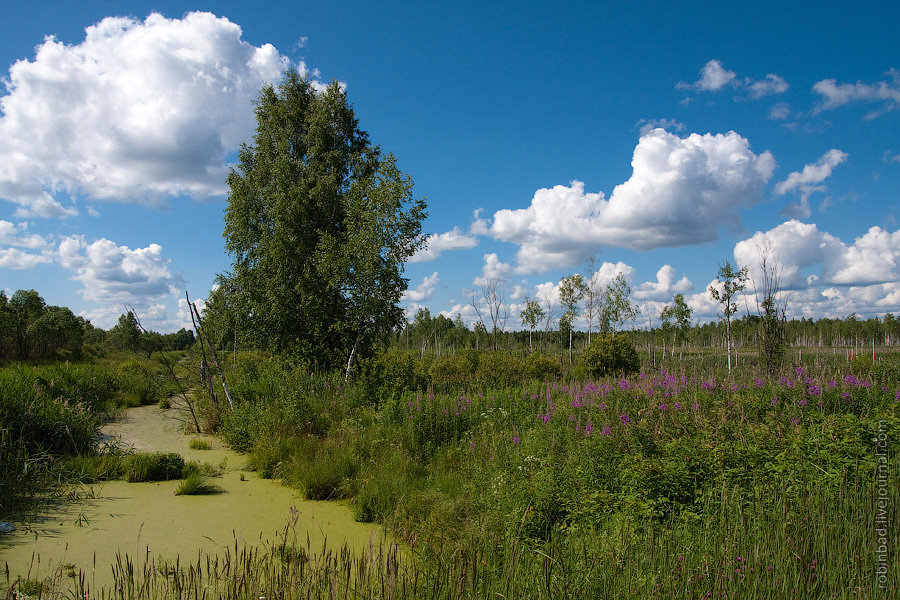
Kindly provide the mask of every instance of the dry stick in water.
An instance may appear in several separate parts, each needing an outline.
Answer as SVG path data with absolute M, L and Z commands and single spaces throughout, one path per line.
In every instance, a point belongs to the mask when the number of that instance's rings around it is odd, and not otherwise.
M 199 423 L 193 404 L 190 400 L 186 389 L 181 384 L 181 382 L 175 372 L 174 358 L 171 364 L 165 352 L 159 352 L 163 358 L 163 363 L 169 371 L 171 377 L 178 388 L 181 396 L 188 408 L 197 432 L 201 431 Z M 144 328 L 139 319 L 135 310 L 130 305 L 126 305 L 127 310 L 132 314 L 139 329 L 147 335 L 151 332 Z
M 227 398 L 232 411 L 234 411 L 233 401 L 228 387 L 224 373 L 218 360 L 217 354 L 215 349 L 209 341 L 202 326 L 202 321 L 199 312 L 196 307 L 189 299 L 187 291 L 185 293 L 187 302 L 192 314 L 196 316 L 196 324 L 199 332 L 203 339 L 210 348 L 212 355 L 224 389 Z
M 205 345 L 202 337 L 199 337 L 202 356 L 201 371 L 201 384 L 205 383 L 208 389 L 208 392 L 213 403 L 218 410 L 218 399 L 213 386 L 212 380 L 208 372 L 208 363 L 206 359 Z M 194 310 L 190 307 L 192 306 L 188 300 L 189 307 L 189 311 L 194 329 L 198 331 L 198 337 L 199 335 L 199 328 L 194 315 Z

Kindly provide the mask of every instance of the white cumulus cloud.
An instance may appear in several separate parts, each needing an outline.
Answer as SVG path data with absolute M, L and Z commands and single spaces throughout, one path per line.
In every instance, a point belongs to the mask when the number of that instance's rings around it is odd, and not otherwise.
M 813 91 L 823 98 L 813 111 L 817 113 L 857 102 L 881 105 L 866 115 L 865 119 L 872 119 L 900 107 L 900 71 L 892 69 L 887 72 L 884 80 L 874 83 L 837 83 L 837 79 L 825 79 L 813 84 Z
M 58 248 L 58 263 L 75 274 L 73 278 L 83 284 L 82 295 L 84 299 L 112 305 L 132 304 L 136 306 L 148 306 L 154 300 L 175 295 L 186 286 L 180 275 L 171 275 L 168 265 L 170 261 L 162 255 L 162 247 L 157 244 L 151 244 L 145 248 L 132 249 L 125 246 L 120 246 L 107 239 L 100 239 L 88 244 L 82 236 L 73 236 L 63 239 Z
M 495 283 L 500 284 L 505 284 L 512 273 L 512 267 L 507 263 L 500 261 L 497 253 L 490 253 L 483 256 L 484 263 L 482 269 L 482 273 L 473 280 L 473 284 L 477 286 L 488 286 Z
M 69 46 L 50 36 L 37 47 L 34 59 L 15 62 L 4 81 L 7 93 L 0 102 L 0 197 L 18 205 L 17 216 L 65 217 L 78 213 L 70 197 L 80 194 L 99 200 L 157 202 L 170 195 L 187 195 L 198 198 L 225 193 L 226 154 L 252 135 L 254 124 L 253 102 L 263 84 L 277 81 L 288 63 L 271 44 L 257 47 L 243 41 L 241 28 L 227 19 L 196 11 L 180 19 L 168 19 L 154 12 L 144 20 L 122 17 L 109 17 L 86 29 L 84 42 Z
M 835 167 L 846 161 L 848 154 L 838 149 L 831 149 L 819 158 L 818 162 L 805 165 L 802 171 L 791 172 L 786 179 L 776 184 L 775 193 L 779 196 L 795 190 L 800 192 L 800 202 L 788 205 L 782 213 L 793 217 L 808 218 L 811 213 L 809 198 L 814 192 L 826 191 L 826 187 L 821 184 L 826 178 L 830 177 Z
M 406 290 L 401 297 L 401 301 L 420 302 L 430 300 L 436 287 L 440 280 L 437 272 L 434 272 L 433 274 L 424 278 L 422 282 L 417 286 L 415 290 Z
M 721 61 L 713 59 L 705 64 L 700 73 L 700 78 L 693 83 L 679 82 L 676 87 L 685 90 L 693 90 L 701 92 L 718 92 L 728 88 L 740 89 L 746 91 L 748 97 L 755 100 L 767 96 L 784 93 L 789 88 L 789 84 L 780 75 L 769 73 L 761 81 L 748 78 L 739 79 L 734 71 L 725 69 Z
M 659 269 L 656 274 L 656 282 L 644 282 L 634 290 L 634 297 L 639 300 L 650 301 L 659 301 L 666 302 L 670 300 L 675 294 L 687 292 L 693 289 L 693 285 L 686 275 L 682 276 L 679 280 L 675 280 L 677 273 L 675 268 L 670 265 L 666 264 Z
M 705 64 L 700 73 L 701 78 L 692 84 L 681 82 L 677 86 L 681 89 L 695 89 L 701 91 L 710 91 L 715 92 L 735 83 L 736 79 L 736 73 L 725 69 L 720 61 L 716 59 L 712 59 Z
M 752 238 L 737 243 L 734 253 L 735 259 L 739 265 L 748 266 L 752 275 L 759 279 L 758 269 L 761 252 L 768 251 L 770 259 L 780 266 L 782 288 L 803 289 L 808 287 L 835 286 L 870 286 L 900 282 L 900 230 L 890 233 L 875 225 L 849 245 L 827 232 L 819 231 L 816 225 L 790 220 L 766 232 L 757 232 Z
M 757 155 L 752 152 L 748 141 L 736 133 L 678 136 L 661 129 L 655 129 L 640 138 L 632 159 L 633 172 L 628 181 L 616 186 L 608 201 L 602 192 L 588 193 L 580 181 L 536 191 L 529 208 L 497 211 L 491 220 L 477 220 L 472 229 L 501 240 L 518 244 L 516 272 L 535 272 L 577 264 L 600 247 L 613 246 L 644 250 L 711 242 L 717 239 L 720 226 L 739 226 L 738 208 L 754 206 L 763 201 L 762 190 L 774 171 L 774 157 L 767 151 Z
M 410 263 L 434 261 L 441 256 L 444 251 L 453 251 L 474 248 L 479 243 L 475 236 L 462 232 L 459 227 L 455 227 L 450 231 L 439 234 L 432 234 L 427 237 L 425 247 L 416 252 L 409 260 Z

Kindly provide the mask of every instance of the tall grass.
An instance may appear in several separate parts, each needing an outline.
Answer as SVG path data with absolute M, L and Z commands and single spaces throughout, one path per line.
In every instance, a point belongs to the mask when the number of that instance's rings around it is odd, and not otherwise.
M 654 595 L 697 597 L 823 597 L 876 597 L 874 564 L 876 468 L 874 437 L 881 427 L 891 449 L 900 446 L 900 377 L 896 364 L 854 371 L 850 365 L 800 364 L 773 380 L 744 373 L 727 378 L 718 368 L 649 373 L 630 378 L 589 382 L 546 382 L 504 387 L 466 385 L 454 393 L 409 389 L 369 403 L 356 397 L 359 391 L 300 385 L 305 394 L 290 397 L 320 415 L 316 432 L 288 425 L 294 409 L 274 382 L 271 403 L 242 404 L 234 418 L 254 425 L 250 455 L 262 472 L 306 490 L 309 498 L 350 498 L 359 520 L 380 522 L 410 545 L 419 576 L 447 580 L 446 566 L 459 559 L 479 574 L 467 593 L 455 588 L 442 598 L 514 593 L 534 597 L 647 597 Z M 890 478 L 891 526 L 885 529 L 893 548 L 898 542 L 897 460 L 893 459 Z M 897 586 L 897 569 L 892 567 L 889 585 Z M 301 381 L 295 372 L 279 380 Z
M 601 381 L 532 380 L 513 384 L 515 365 L 509 357 L 487 360 L 472 354 L 441 362 L 438 372 L 456 373 L 444 386 L 422 388 L 423 369 L 410 361 L 379 367 L 396 380 L 381 386 L 370 380 L 348 387 L 337 377 L 310 375 L 275 361 L 238 367 L 234 380 L 236 411 L 221 415 L 223 437 L 245 453 L 258 474 L 301 488 L 308 498 L 349 500 L 359 520 L 383 522 L 391 540 L 362 551 L 313 549 L 289 525 L 280 540 L 260 547 L 237 546 L 218 556 L 199 555 L 195 563 L 163 563 L 120 557 L 114 590 L 90 592 L 94 597 L 363 598 L 890 598 L 900 596 L 900 567 L 893 558 L 900 543 L 900 367 L 900 362 L 841 365 L 813 358 L 770 380 L 745 371 L 729 376 L 713 362 Z M 493 382 L 480 364 L 506 373 Z M 882 541 L 889 550 L 887 562 L 879 551 Z M 475 384 L 464 375 L 479 374 Z M 888 452 L 880 456 L 880 438 Z
M 745 599 L 894 598 L 900 590 L 900 569 L 895 562 L 887 564 L 884 584 L 878 582 L 871 538 L 857 521 L 874 524 L 877 510 L 872 491 L 844 479 L 836 490 L 809 480 L 804 487 L 805 505 L 796 504 L 783 486 L 757 490 L 770 497 L 767 503 L 747 502 L 740 491 L 724 489 L 709 502 L 703 518 L 642 522 L 625 517 L 612 519 L 595 530 L 577 532 L 558 529 L 542 542 L 524 540 L 513 532 L 456 548 L 452 553 L 427 554 L 416 548 L 372 541 L 365 549 L 342 548 L 338 551 L 313 548 L 289 525 L 273 543 L 255 547 L 238 544 L 217 555 L 198 554 L 195 561 L 159 561 L 144 553 L 140 560 L 122 555 L 113 566 L 114 583 L 111 588 L 91 590 L 80 573 L 68 582 L 52 577 L 43 586 L 45 598 L 79 597 L 156 598 L 353 598 L 437 599 L 526 598 L 740 598 Z M 894 541 L 900 514 L 892 513 Z
M 0 369 L 0 512 L 7 515 L 26 508 L 54 481 L 53 467 L 55 459 L 65 455 L 81 455 L 93 452 L 99 437 L 100 419 L 97 413 L 106 407 L 114 394 L 114 384 L 101 369 L 80 365 L 52 365 L 37 367 L 16 366 Z

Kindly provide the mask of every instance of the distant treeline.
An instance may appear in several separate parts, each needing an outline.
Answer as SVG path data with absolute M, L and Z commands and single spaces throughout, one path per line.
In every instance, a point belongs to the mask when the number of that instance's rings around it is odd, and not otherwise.
M 442 315 L 432 316 L 427 309 L 421 309 L 407 326 L 397 332 L 390 345 L 395 348 L 436 356 L 466 348 L 487 349 L 495 348 L 510 351 L 528 352 L 530 348 L 543 353 L 554 353 L 566 350 L 569 342 L 569 331 L 555 326 L 532 331 L 490 331 L 478 321 L 474 330 L 465 326 L 461 318 L 450 319 Z M 900 342 L 900 320 L 889 312 L 882 318 L 862 319 L 854 313 L 840 319 L 823 318 L 815 321 L 810 318 L 787 320 L 783 323 L 783 339 L 788 346 L 800 348 L 845 348 L 860 352 L 873 346 L 894 346 Z M 660 352 L 671 351 L 675 348 L 725 348 L 726 325 L 724 321 L 714 321 L 680 328 L 669 324 L 625 331 L 636 348 L 654 347 Z M 760 316 L 751 314 L 733 320 L 731 326 L 736 349 L 757 349 Z M 589 333 L 576 329 L 573 333 L 575 349 L 582 349 L 588 344 Z
M 132 312 L 122 313 L 116 326 L 108 330 L 98 328 L 66 307 L 48 306 L 36 290 L 19 290 L 10 297 L 0 290 L 0 360 L 32 360 L 77 359 L 88 353 L 101 353 L 107 350 L 127 350 L 151 354 L 156 351 L 181 350 L 191 347 L 195 341 L 194 331 L 182 329 L 174 333 L 162 334 L 145 330 Z M 460 315 L 454 320 L 441 315 L 432 316 L 428 309 L 421 309 L 409 323 L 384 342 L 386 347 L 414 352 L 420 355 L 437 356 L 470 348 L 485 350 L 495 349 L 523 353 L 540 352 L 546 354 L 566 351 L 569 343 L 569 331 L 554 324 L 533 330 L 508 331 L 490 330 L 478 321 L 473 328 L 466 327 Z M 847 348 L 856 354 L 874 346 L 894 346 L 900 342 L 900 320 L 889 312 L 881 318 L 862 319 L 854 313 L 840 319 L 788 319 L 783 323 L 784 340 L 787 345 L 800 348 Z M 650 347 L 663 354 L 685 348 L 723 348 L 725 344 L 725 324 L 723 320 L 681 327 L 666 323 L 653 327 L 625 331 L 636 348 Z M 760 316 L 750 314 L 733 320 L 731 324 L 734 346 L 739 350 L 757 348 Z M 218 327 L 212 319 L 205 327 L 217 346 L 233 349 L 234 340 L 242 337 L 231 327 Z M 573 344 L 577 351 L 587 346 L 591 333 L 576 329 L 573 333 Z
M 18 290 L 8 299 L 4 291 L 0 291 L 0 360 L 64 360 L 81 358 L 86 354 L 100 353 L 111 349 L 139 351 L 150 355 L 153 351 L 185 349 L 194 344 L 194 332 L 182 329 L 176 333 L 161 334 L 141 329 L 138 319 L 130 312 L 122 315 L 117 325 L 107 332 L 93 326 L 90 321 L 73 314 L 69 307 L 49 306 L 36 290 Z

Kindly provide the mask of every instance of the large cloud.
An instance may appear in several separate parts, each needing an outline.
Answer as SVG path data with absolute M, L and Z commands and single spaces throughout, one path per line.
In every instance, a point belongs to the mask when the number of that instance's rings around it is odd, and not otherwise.
M 169 259 L 163 258 L 161 245 L 151 244 L 146 248 L 131 249 L 125 246 L 120 246 L 107 239 L 100 239 L 88 244 L 82 236 L 71 236 L 61 241 L 58 251 L 58 263 L 74 273 L 74 278 L 83 284 L 82 296 L 87 300 L 113 305 L 133 304 L 145 306 L 155 301 L 178 294 L 186 286 L 180 275 L 173 276 L 168 269 Z
M 499 240 L 518 243 L 517 272 L 539 272 L 555 267 L 566 267 L 580 262 L 599 247 L 613 246 L 644 250 L 716 241 L 720 226 L 739 226 L 738 208 L 756 205 L 763 200 L 762 191 L 776 165 L 770 152 L 754 155 L 747 140 L 736 133 L 678 136 L 658 128 L 641 137 L 632 157 L 633 173 L 629 180 L 617 186 L 608 201 L 602 192 L 586 193 L 582 182 L 574 181 L 571 185 L 537 190 L 528 209 L 496 211 L 491 222 L 479 221 L 472 227 Z
M 734 255 L 738 264 L 747 266 L 759 278 L 758 270 L 761 255 L 768 253 L 768 258 L 780 267 L 782 288 L 801 289 L 812 286 L 872 286 L 900 281 L 900 230 L 890 233 L 876 226 L 871 228 L 850 246 L 827 232 L 819 231 L 816 225 L 790 220 L 767 232 L 757 232 L 752 238 L 739 242 L 735 248 Z
M 8 94 L 0 99 L 0 196 L 19 205 L 17 216 L 65 217 L 77 212 L 64 196 L 82 193 L 94 199 L 154 202 L 170 195 L 184 194 L 199 198 L 225 193 L 225 155 L 251 136 L 255 122 L 252 103 L 264 83 L 277 81 L 288 62 L 269 44 L 257 48 L 241 39 L 241 28 L 227 19 L 197 12 L 175 20 L 153 13 L 142 22 L 132 18 L 110 17 L 87 29 L 84 42 L 68 46 L 49 36 L 37 49 L 34 61 L 22 60 L 13 65 L 5 82 Z

